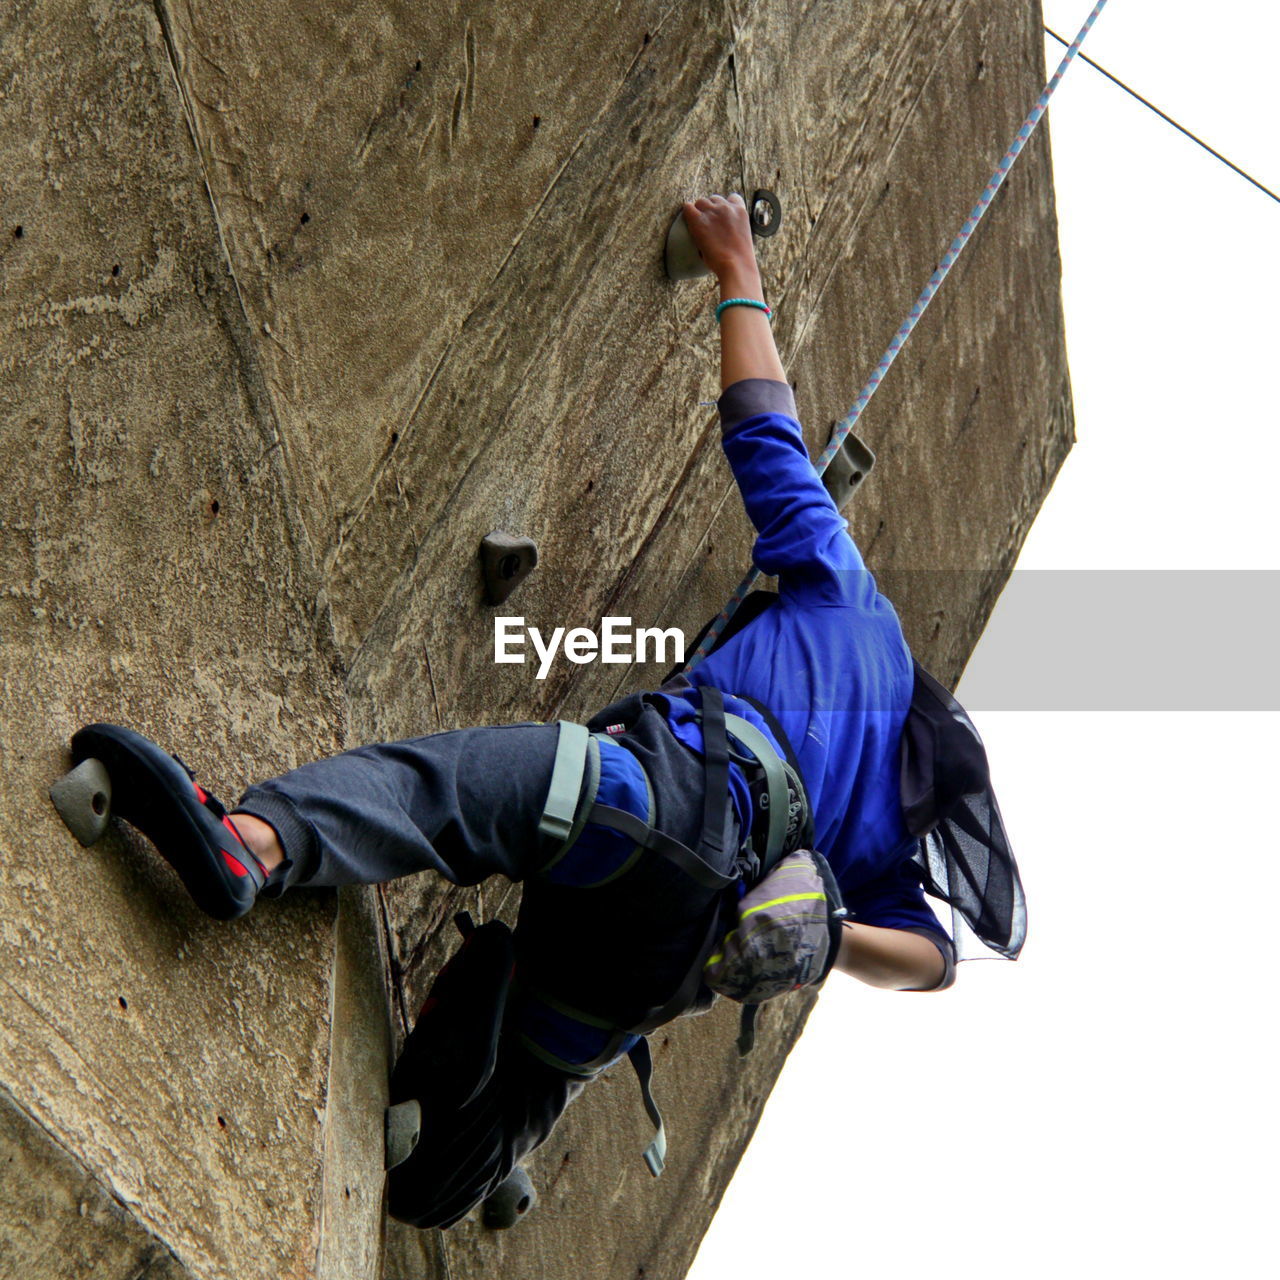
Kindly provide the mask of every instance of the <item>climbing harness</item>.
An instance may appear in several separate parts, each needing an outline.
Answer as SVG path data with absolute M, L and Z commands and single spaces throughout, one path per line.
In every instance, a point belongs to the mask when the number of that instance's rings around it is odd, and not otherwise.
M 705 933 L 694 957 L 670 996 L 627 1027 L 564 1003 L 549 992 L 528 987 L 521 993 L 520 1040 L 533 1056 L 567 1074 L 588 1080 L 624 1055 L 631 1060 L 655 1134 L 643 1157 L 654 1176 L 662 1171 L 666 1148 L 665 1127 L 651 1091 L 652 1063 L 645 1035 L 680 1015 L 706 1007 L 712 997 L 706 985 L 708 960 L 723 959 L 726 935 L 734 936 L 739 919 L 739 894 L 762 893 L 761 902 L 784 895 L 767 888 L 779 863 L 812 839 L 812 821 L 800 775 L 780 727 L 767 710 L 751 700 L 785 750 L 781 756 L 756 725 L 725 710 L 723 693 L 706 685 L 700 689 L 704 768 L 704 813 L 696 850 L 657 829 L 653 788 L 644 777 L 643 816 L 598 799 L 614 753 L 624 755 L 643 774 L 641 766 L 618 740 L 629 727 L 612 723 L 602 732 L 562 720 L 548 795 L 537 829 L 555 846 L 540 874 L 552 878 L 579 844 L 588 825 L 622 834 L 632 847 L 591 868 L 585 881 L 580 868 L 571 883 L 580 888 L 595 888 L 625 875 L 645 852 L 665 859 L 714 898 Z M 742 983 L 741 973 L 753 963 L 767 967 L 775 979 L 784 962 L 777 946 L 749 955 L 733 945 L 736 977 L 722 988 L 732 999 L 757 1001 L 823 979 L 831 967 L 844 911 L 835 881 L 828 869 L 804 919 L 793 913 L 791 926 L 806 925 L 811 940 L 815 919 L 823 935 L 820 958 L 813 946 L 796 947 L 789 979 L 765 988 Z M 759 818 L 731 850 L 726 842 L 735 827 L 728 802 L 730 761 L 743 767 Z M 750 1048 L 754 1004 L 744 1003 L 744 1026 L 738 1044 Z
M 836 455 L 978 225 L 1044 113 L 1052 96 L 1107 1 L 1097 1 L 1033 108 L 1022 123 L 1013 142 L 1002 158 L 973 208 L 881 358 L 848 414 L 833 431 L 827 445 L 815 463 L 816 471 L 823 473 Z M 741 582 L 688 661 L 688 669 L 693 669 L 707 656 L 721 632 L 761 575 L 754 567 Z

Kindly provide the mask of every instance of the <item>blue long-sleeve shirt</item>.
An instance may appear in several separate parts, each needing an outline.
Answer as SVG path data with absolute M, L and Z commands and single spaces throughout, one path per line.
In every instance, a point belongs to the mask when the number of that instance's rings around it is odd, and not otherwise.
M 814 814 L 815 842 L 832 866 L 853 917 L 869 924 L 924 933 L 938 945 L 948 963 L 944 985 L 950 980 L 953 951 L 927 902 L 910 858 L 915 846 L 903 823 L 899 792 L 899 743 L 913 688 L 913 662 L 893 606 L 881 594 L 809 458 L 788 384 L 752 378 L 730 386 L 719 402 L 724 450 L 757 534 L 752 560 L 762 573 L 778 578 L 780 601 L 738 632 L 688 674 L 695 691 L 670 698 L 669 722 L 677 738 L 700 750 L 697 685 L 757 698 L 773 711 L 794 748 Z M 727 696 L 726 708 L 769 731 L 749 705 Z

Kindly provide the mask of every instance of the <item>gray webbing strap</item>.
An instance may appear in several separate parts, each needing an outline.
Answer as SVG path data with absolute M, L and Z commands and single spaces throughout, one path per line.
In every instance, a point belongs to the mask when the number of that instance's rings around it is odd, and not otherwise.
M 567 842 L 573 829 L 591 736 L 585 726 L 572 722 L 560 721 L 557 747 L 547 799 L 538 826 L 540 834 L 561 843 Z
M 594 1058 L 580 1062 L 571 1062 L 547 1049 L 526 1033 L 520 1032 L 520 1041 L 526 1049 L 543 1062 L 565 1073 L 586 1079 L 592 1078 L 620 1057 L 622 1046 L 633 1033 L 618 1028 L 613 1022 L 599 1018 L 556 999 L 540 989 L 530 987 L 526 990 L 533 999 L 572 1020 L 608 1033 L 609 1037 L 600 1053 Z
M 575 842 L 581 830 L 592 817 L 599 788 L 600 776 L 600 759 L 602 735 L 593 733 L 588 763 L 588 785 L 584 805 L 576 821 L 572 839 L 565 851 Z M 592 889 L 609 884 L 632 870 L 645 851 L 645 846 L 636 842 L 631 852 L 625 860 L 601 879 L 588 883 L 579 883 L 577 887 Z M 646 825 L 651 829 L 656 815 L 656 802 L 651 781 L 642 766 L 641 771 L 646 791 Z M 561 855 L 557 855 L 549 865 L 555 865 Z
M 762 862 L 762 873 L 767 874 L 783 851 L 789 814 L 789 790 L 781 759 L 769 740 L 749 721 L 727 712 L 724 718 L 727 732 L 751 752 L 764 771 L 769 802 L 768 829 L 766 850 Z M 701 720 L 700 713 L 695 719 Z
M 639 1081 L 644 1107 L 655 1128 L 655 1136 L 643 1153 L 644 1160 L 651 1173 L 657 1178 L 663 1171 L 667 1149 L 665 1126 L 660 1112 L 653 1097 L 651 1086 L 653 1068 L 651 1056 L 647 1040 L 642 1037 L 630 1051 L 628 1055 Z
M 726 728 L 729 734 L 750 750 L 765 772 L 769 805 L 767 845 L 763 860 L 763 869 L 767 874 L 783 851 L 789 815 L 789 790 L 781 760 L 776 750 L 760 730 L 748 721 L 735 715 L 726 714 Z
M 703 887 L 718 891 L 736 882 L 737 875 L 719 872 L 696 853 L 672 837 L 654 829 L 645 822 L 627 811 L 597 802 L 591 806 L 588 816 L 591 822 L 619 831 L 640 846 L 668 859 Z

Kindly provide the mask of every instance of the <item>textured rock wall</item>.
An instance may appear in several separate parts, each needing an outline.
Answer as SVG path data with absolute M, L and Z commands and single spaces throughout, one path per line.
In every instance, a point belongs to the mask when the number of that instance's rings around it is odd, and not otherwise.
M 349 743 L 475 722 L 580 715 L 654 673 L 560 662 L 547 680 L 490 661 L 493 611 L 481 604 L 476 545 L 494 527 L 535 536 L 543 560 L 510 603 L 534 625 L 593 625 L 605 613 L 696 629 L 746 566 L 749 536 L 715 440 L 716 340 L 708 286 L 664 281 L 660 242 L 681 198 L 705 191 L 772 187 L 784 204 L 783 231 L 760 248 L 777 333 L 815 449 L 847 407 L 1037 93 L 1043 75 L 1038 5 L 1021 0 L 816 3 L 356 0 L 340 5 L 213 0 L 18 0 L 0 15 L 0 426 L 8 465 L 0 485 L 0 661 L 6 818 L 0 837 L 0 1275 L 144 1275 L 377 1277 L 385 1270 L 379 1144 L 386 1059 L 451 943 L 442 925 L 459 907 L 511 916 L 518 899 L 509 885 L 460 892 L 423 877 L 375 890 L 298 894 L 227 927 L 202 918 L 146 844 L 124 829 L 81 852 L 45 800 L 73 729 L 94 718 L 128 722 L 178 750 L 219 793 Z M 960 669 L 1071 437 L 1051 182 L 1044 137 L 1035 140 L 859 428 L 880 459 L 851 516 L 921 655 L 948 676 Z M 799 998 L 764 1016 L 761 1048 L 739 1066 L 728 1009 L 673 1027 L 654 1044 L 673 1145 L 668 1173 L 654 1184 L 639 1161 L 646 1125 L 627 1072 L 595 1083 L 532 1165 L 544 1204 L 515 1232 L 388 1233 L 386 1276 L 682 1276 L 808 1006 Z

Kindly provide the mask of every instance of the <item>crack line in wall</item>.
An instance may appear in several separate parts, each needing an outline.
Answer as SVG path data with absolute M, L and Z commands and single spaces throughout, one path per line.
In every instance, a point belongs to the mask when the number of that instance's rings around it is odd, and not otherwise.
M 334 1047 L 338 1034 L 338 1009 L 340 970 L 343 964 L 343 900 L 339 895 L 333 923 L 334 947 L 329 971 L 328 992 L 329 1046 L 326 1065 L 322 1078 L 324 1097 L 321 1105 L 320 1182 L 319 1204 L 314 1223 L 315 1233 L 315 1274 L 319 1277 L 326 1269 L 324 1265 L 326 1244 L 331 1238 L 328 1207 L 330 1203 L 329 1188 L 336 1158 L 333 1153 L 334 1127 L 331 1115 L 333 1062 L 335 1056 Z
M 725 20 L 729 35 L 730 47 L 728 63 L 733 101 L 733 121 L 736 127 L 738 145 L 739 167 L 739 188 L 742 193 L 744 201 L 748 199 L 746 144 L 741 93 L 737 73 L 737 58 L 739 50 L 739 27 L 733 15 L 733 0 L 725 0 Z
M 376 884 L 375 888 L 386 949 L 385 980 L 394 994 L 400 1019 L 402 1033 L 408 1036 L 410 1025 L 405 998 L 403 983 L 392 971 L 393 960 L 398 963 L 397 954 L 392 935 L 384 884 Z
M 286 460 L 289 452 L 274 396 L 273 385 L 259 366 L 254 347 L 254 326 L 234 265 L 219 209 L 210 181 L 193 108 L 180 71 L 180 54 L 172 25 L 163 0 L 151 1 L 199 171 L 211 212 L 223 261 L 233 286 L 244 324 L 244 342 L 237 341 L 234 329 L 230 335 L 242 362 L 241 379 L 249 384 L 251 378 L 261 389 L 259 396 L 247 385 L 250 404 L 250 417 L 257 419 L 252 403 L 259 398 L 264 402 L 274 439 L 268 442 L 267 454 L 278 447 Z M 281 479 L 290 498 L 288 526 L 290 534 L 301 543 L 313 571 L 318 577 L 319 559 L 304 520 L 295 517 L 300 505 L 293 500 L 295 487 L 291 479 L 291 469 L 287 464 L 281 466 Z M 333 624 L 329 619 L 326 638 L 331 649 L 336 651 Z M 197 47 L 197 52 L 208 61 L 212 62 Z M 323 617 L 329 618 L 328 610 L 323 610 Z
M 421 388 L 398 433 L 398 442 L 379 463 L 364 496 L 350 516 L 342 523 L 332 550 L 326 558 L 326 567 L 332 569 L 341 557 L 349 536 L 362 520 L 365 512 L 376 496 L 383 477 L 398 453 L 405 449 L 419 411 L 453 352 L 458 341 L 517 251 L 527 231 L 537 220 L 570 165 L 625 90 L 634 70 L 650 46 L 642 45 L 619 80 L 615 91 L 580 136 L 569 154 L 554 175 L 516 235 L 509 250 L 483 289 L 477 291 L 475 303 L 460 323 Z M 442 505 L 442 510 L 462 485 L 476 459 L 484 454 L 487 440 L 471 460 L 458 483 Z M 653 35 L 659 33 L 676 6 L 670 4 L 653 29 Z M 363 643 L 352 657 L 353 666 Z
M 162 0 L 153 0 L 153 7 L 160 29 L 169 66 L 179 98 L 215 226 L 223 259 L 234 288 L 248 334 L 252 334 L 253 328 L 247 305 L 233 263 L 217 203 L 211 187 L 190 98 L 179 70 L 180 58 L 171 23 Z
M 145 1260 L 149 1266 L 155 1254 L 165 1255 L 185 1271 L 187 1269 L 174 1249 L 139 1216 L 136 1205 L 130 1205 L 117 1190 L 106 1184 L 96 1175 L 82 1157 L 74 1151 L 37 1116 L 6 1088 L 0 1086 L 0 1099 L 15 1111 L 18 1116 L 40 1135 L 79 1173 L 81 1178 L 101 1195 L 110 1201 L 126 1221 L 148 1238 L 148 1249 L 153 1256 Z M 83 1206 L 84 1194 L 77 1195 Z
M 960 9 L 938 48 L 936 57 L 921 81 L 919 89 L 884 157 L 883 165 L 886 171 L 891 168 L 893 158 L 906 133 L 908 126 L 916 117 L 922 97 L 944 59 L 947 50 L 967 15 L 967 11 Z M 817 285 L 812 306 L 800 327 L 795 331 L 792 350 L 799 351 L 807 338 L 809 328 L 818 312 L 820 303 L 839 268 L 846 259 L 842 255 L 833 259 L 821 283 Z M 869 190 L 853 219 L 850 228 L 851 233 L 856 231 L 872 200 L 874 194 Z M 814 224 L 815 228 L 831 206 L 830 200 L 819 211 Z M 852 234 L 846 243 L 852 243 Z
M 117 1181 L 115 1168 L 107 1162 L 97 1174 L 85 1157 L 76 1153 L 65 1140 L 46 1125 L 6 1088 L 3 1092 L 8 1101 L 73 1162 L 84 1171 L 86 1178 L 122 1207 L 129 1218 L 181 1262 L 183 1255 L 159 1234 L 162 1224 L 149 1212 L 140 1198 L 130 1199 Z M 62 1046 L 68 1057 L 74 1059 L 75 1071 L 74 1075 L 61 1055 L 56 1058 L 56 1068 L 79 1093 L 81 1083 L 92 1082 L 96 1099 L 110 1099 L 111 1092 L 79 1050 L 65 1038 L 61 1029 L 48 1014 L 33 1003 L 7 976 L 0 974 L 0 981 L 35 1018 L 50 1029 L 52 1042 Z M 95 1134 L 83 1135 L 91 1148 L 97 1148 L 105 1158 L 110 1153 L 120 1156 L 119 1149 L 105 1146 Z M 145 1165 L 140 1155 L 134 1163 Z

